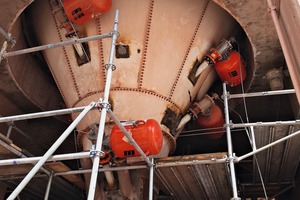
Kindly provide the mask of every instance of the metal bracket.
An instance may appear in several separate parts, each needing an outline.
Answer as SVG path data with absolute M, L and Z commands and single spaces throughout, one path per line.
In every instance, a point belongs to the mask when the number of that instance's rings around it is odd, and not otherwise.
M 110 32 L 109 35 L 110 37 L 114 37 L 112 36 L 116 34 L 118 38 L 120 35 L 119 31 L 114 30 Z
M 92 148 L 90 150 L 90 157 L 94 157 L 97 156 L 99 157 L 104 155 L 105 153 L 102 151 L 98 151 L 96 150 L 96 146 L 94 145 L 92 145 Z
M 227 163 L 231 162 L 232 160 L 234 164 L 235 163 L 238 163 L 238 157 L 234 155 L 235 156 L 229 156 L 231 157 L 226 156 L 223 158 L 225 158 Z
M 106 108 L 108 110 L 112 109 L 111 108 L 111 104 L 107 102 L 103 102 L 102 98 L 98 99 L 100 100 L 95 104 L 95 107 L 99 109 L 100 111 L 102 108 Z
M 228 93 L 227 91 L 226 96 L 228 99 L 228 101 L 231 97 L 229 91 Z M 224 95 L 223 95 L 221 97 L 224 101 Z
M 112 71 L 116 70 L 116 66 L 113 64 L 105 64 L 105 68 L 107 71 L 110 67 L 112 70 Z

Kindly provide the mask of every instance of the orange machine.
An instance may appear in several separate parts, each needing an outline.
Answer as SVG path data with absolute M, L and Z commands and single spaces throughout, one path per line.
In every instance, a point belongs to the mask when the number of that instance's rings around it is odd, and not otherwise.
M 224 129 L 223 127 L 225 122 L 223 117 L 221 109 L 215 104 L 214 103 L 210 109 L 210 114 L 208 115 L 199 114 L 196 120 L 197 123 L 200 128 L 205 128 L 212 129 L 207 131 L 208 133 L 212 133 L 207 135 L 207 137 L 211 139 L 217 139 L 221 138 L 224 134 Z
M 112 0 L 64 0 L 64 3 L 63 3 L 66 15 L 71 21 L 77 24 L 83 24 L 87 23 L 94 18 L 95 15 L 106 12 L 110 9 L 112 4 Z
M 152 119 L 145 120 L 139 120 L 129 124 L 128 123 L 124 125 L 125 128 L 130 134 L 146 155 L 155 155 L 159 153 L 162 147 L 163 139 L 162 132 L 160 126 L 156 120 Z M 121 130 L 120 130 L 116 124 L 112 129 L 110 137 L 110 145 L 112 150 L 117 157 L 122 158 L 140 156 L 138 152 Z
M 217 72 L 221 80 L 232 86 L 236 86 L 242 83 L 245 79 L 247 74 L 246 75 L 246 70 L 242 60 L 238 52 L 231 50 L 228 58 L 226 59 L 217 61 L 214 65 L 215 69 Z

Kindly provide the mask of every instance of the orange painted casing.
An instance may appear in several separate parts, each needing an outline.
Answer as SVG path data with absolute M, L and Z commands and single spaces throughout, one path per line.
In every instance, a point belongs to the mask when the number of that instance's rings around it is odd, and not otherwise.
M 106 12 L 110 9 L 112 4 L 112 0 L 64 0 L 63 7 L 64 5 L 65 12 L 68 18 L 73 22 L 77 24 L 83 24 L 87 23 L 93 19 L 95 15 Z
M 214 66 L 221 80 L 232 86 L 236 86 L 240 84 L 245 80 L 247 73 L 241 57 L 237 51 L 232 50 L 231 49 L 229 58 L 226 60 L 221 61 L 217 61 Z
M 130 134 L 146 155 L 155 155 L 159 153 L 162 147 L 163 139 L 163 135 L 160 126 L 156 120 L 152 119 L 145 120 L 147 121 L 140 120 L 133 124 L 123 126 Z M 110 146 L 113 152 L 117 157 L 122 158 L 140 156 L 139 152 L 135 148 L 130 142 L 129 140 L 118 127 L 117 125 L 114 125 L 111 132 L 110 139 Z
M 217 129 L 212 129 L 206 132 L 210 133 L 213 132 L 215 132 L 214 133 L 206 135 L 211 139 L 218 139 L 222 137 L 224 133 L 224 129 L 223 127 L 225 122 L 223 116 L 221 109 L 216 105 L 214 104 L 211 109 L 211 114 L 207 116 L 202 115 L 200 114 L 196 120 L 197 124 L 198 124 L 199 128 L 215 128 Z

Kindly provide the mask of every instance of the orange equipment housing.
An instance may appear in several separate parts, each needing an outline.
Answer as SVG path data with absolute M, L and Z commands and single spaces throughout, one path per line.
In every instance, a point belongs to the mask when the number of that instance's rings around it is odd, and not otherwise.
M 84 24 L 90 21 L 94 18 L 95 15 L 106 12 L 111 8 L 112 4 L 112 0 L 64 0 L 63 4 L 67 17 L 73 22 L 77 24 Z
M 221 138 L 224 134 L 223 132 L 224 130 L 223 126 L 225 122 L 223 117 L 221 109 L 215 104 L 211 107 L 211 112 L 209 115 L 205 115 L 199 114 L 196 120 L 197 123 L 200 128 L 213 128 L 210 130 L 206 132 L 208 132 L 213 133 L 206 136 L 210 138 L 211 139 L 217 139 Z
M 246 70 L 242 60 L 241 57 L 237 51 L 231 50 L 228 59 L 219 61 L 216 62 L 214 66 L 221 80 L 232 86 L 236 86 L 242 83 L 245 79 L 247 74 L 246 75 Z
M 162 147 L 163 139 L 163 135 L 160 126 L 156 120 L 152 119 L 145 120 L 139 120 L 131 124 L 123 126 L 130 134 L 146 155 L 155 155 L 159 153 Z M 118 127 L 117 125 L 114 125 L 111 132 L 110 139 L 110 145 L 112 150 L 117 157 L 122 158 L 140 156 L 139 152 L 135 148 L 130 142 L 128 138 L 124 134 Z

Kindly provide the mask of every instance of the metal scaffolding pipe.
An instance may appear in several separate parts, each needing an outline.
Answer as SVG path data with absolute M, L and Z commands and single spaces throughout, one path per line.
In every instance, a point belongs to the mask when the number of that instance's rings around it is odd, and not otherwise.
M 52 170 L 51 173 L 50 173 L 48 182 L 45 194 L 44 200 L 48 200 L 49 195 L 51 187 L 53 176 L 53 175 L 54 174 Z
M 57 149 L 67 137 L 73 130 L 82 119 L 95 105 L 94 101 L 87 106 L 71 124 L 64 132 L 56 141 L 44 155 L 32 169 L 11 194 L 7 199 L 7 200 L 11 200 L 15 199 L 18 195 L 24 188 L 33 177 L 49 158 Z
M 154 176 L 154 160 L 152 157 L 150 160 L 152 165 L 150 166 L 149 175 L 149 200 L 152 200 L 153 198 L 153 192 Z
M 11 34 L 6 32 L 7 31 L 3 31 L 5 30 L 1 27 L 0 28 L 0 33 L 3 35 L 7 42 L 9 42 L 11 44 L 15 44 L 16 42 L 14 38 L 10 36 L 12 35 Z
M 252 97 L 269 96 L 273 95 L 288 94 L 293 94 L 295 93 L 295 89 L 288 89 L 286 90 L 282 90 L 270 91 L 256 92 L 252 93 L 236 94 L 230 94 L 228 98 L 231 99 L 237 98 Z
M 293 121 L 284 121 L 268 122 L 260 122 L 250 123 L 246 123 L 230 124 L 231 129 L 232 128 L 237 128 L 248 127 L 255 126 L 253 127 L 266 126 L 286 125 L 290 125 L 299 124 L 300 122 L 300 120 L 295 120 Z
M 276 141 L 262 147 L 257 149 L 257 150 L 251 152 L 237 158 L 236 161 L 237 162 L 239 162 L 244 159 L 260 152 L 277 144 L 282 142 L 299 134 L 300 133 L 300 129 L 299 131 L 297 131 L 291 134 Z
M 38 162 L 42 157 L 43 156 L 33 157 L 27 157 L 20 152 L 16 151 L 18 152 L 18 156 L 23 157 L 21 158 L 8 159 L 0 160 L 0 166 L 18 165 L 27 164 L 34 164 Z M 63 154 L 51 156 L 47 159 L 48 162 L 53 161 L 70 160 L 77 159 L 86 158 L 90 157 L 90 152 L 81 152 L 77 153 Z M 2 142 L 0 139 L 0 144 L 2 144 Z
M 109 115 L 119 128 L 130 141 L 131 143 L 136 149 L 144 159 L 147 163 L 150 168 L 152 165 L 151 161 L 149 159 L 133 138 L 129 132 L 128 134 L 128 132 L 117 118 L 111 110 L 109 110 L 107 111 Z
M 226 127 L 226 131 L 228 150 L 229 164 L 231 177 L 231 181 L 233 193 L 233 197 L 232 199 L 236 200 L 241 199 L 238 197 L 237 188 L 236 177 L 234 164 L 233 155 L 232 141 L 230 127 L 229 113 L 228 98 L 228 94 L 226 88 L 226 84 L 224 81 L 223 85 L 223 89 L 224 105 L 225 119 Z
M 90 182 L 88 196 L 88 200 L 94 200 L 95 193 L 96 189 L 96 185 L 98 172 L 100 157 L 100 152 L 102 147 L 102 143 L 105 125 L 105 123 L 107 112 L 110 106 L 108 101 L 109 99 L 110 86 L 111 84 L 112 72 L 115 67 L 113 63 L 115 51 L 116 40 L 118 36 L 119 11 L 117 10 L 116 10 L 113 28 L 111 46 L 109 60 L 107 65 L 106 63 L 107 73 L 104 91 L 104 96 L 102 104 L 102 108 L 100 118 L 98 134 L 97 138 L 95 151 Z
M 102 39 L 106 38 L 111 37 L 112 34 L 110 33 L 108 34 L 106 34 L 93 36 L 77 39 L 60 42 L 51 44 L 43 45 L 36 47 L 29 48 L 21 50 L 19 50 L 11 52 L 5 52 L 3 55 L 4 58 L 30 53 L 47 49 L 59 47 L 69 45 L 91 41 Z
M 10 122 L 24 120 L 31 119 L 48 117 L 60 115 L 68 114 L 76 112 L 80 112 L 84 110 L 87 107 L 75 107 L 77 108 L 60 109 L 62 110 L 47 111 L 34 113 L 19 115 L 5 117 L 1 117 L 0 119 L 0 123 L 6 122 Z
M 292 60 L 291 56 L 292 54 L 290 51 L 286 41 L 284 37 L 284 33 L 283 32 L 282 27 L 279 22 L 278 16 L 276 11 L 276 7 L 273 3 L 272 0 L 267 0 L 268 6 L 269 6 L 269 10 L 271 14 L 277 33 L 282 49 L 287 65 L 292 82 L 295 89 L 296 94 L 298 101 L 299 104 L 300 102 L 300 81 L 298 76 L 296 76 L 300 74 L 298 72 L 297 74 L 296 66 L 294 66 Z

